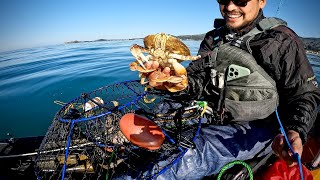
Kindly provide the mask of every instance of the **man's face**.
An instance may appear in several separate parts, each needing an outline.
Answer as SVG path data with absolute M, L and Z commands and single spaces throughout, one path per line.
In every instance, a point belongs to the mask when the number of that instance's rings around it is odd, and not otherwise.
M 226 5 L 221 5 L 220 3 L 220 11 L 222 15 L 226 21 L 227 26 L 231 29 L 236 30 L 240 30 L 244 27 L 250 23 L 256 18 L 258 14 L 260 9 L 261 9 L 265 6 L 266 2 L 266 0 L 249 0 L 246 6 L 244 7 L 237 6 L 231 1 Z

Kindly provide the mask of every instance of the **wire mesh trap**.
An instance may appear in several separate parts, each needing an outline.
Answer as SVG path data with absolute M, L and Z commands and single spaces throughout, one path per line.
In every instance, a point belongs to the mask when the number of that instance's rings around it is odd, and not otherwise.
M 52 124 L 49 128 L 46 135 L 39 148 L 35 164 L 35 173 L 39 179 L 122 179 L 128 177 L 135 179 L 151 179 L 164 172 L 180 159 L 187 149 L 193 146 L 193 142 L 200 128 L 200 111 L 197 107 L 186 110 L 184 105 L 180 103 L 171 102 L 169 95 L 154 91 L 145 91 L 146 87 L 140 84 L 139 81 L 127 81 L 106 86 L 93 91 L 89 93 L 85 93 L 66 104 L 58 111 L 53 120 Z M 159 127 L 165 136 L 165 140 L 161 145 L 159 149 L 151 150 L 134 145 L 124 136 L 119 126 L 119 122 L 122 117 L 129 113 L 138 114 L 151 120 Z

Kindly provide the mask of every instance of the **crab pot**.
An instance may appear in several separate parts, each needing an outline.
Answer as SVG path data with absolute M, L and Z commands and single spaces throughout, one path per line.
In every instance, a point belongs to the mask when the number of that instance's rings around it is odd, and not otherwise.
M 140 84 L 139 81 L 128 81 L 114 84 L 100 88 L 91 92 L 82 94 L 78 97 L 67 103 L 57 112 L 39 148 L 35 164 L 35 173 L 39 179 L 106 179 L 129 176 L 141 179 L 146 179 L 154 177 L 172 164 L 186 149 L 179 146 L 180 139 L 186 139 L 187 136 L 182 137 L 176 135 L 185 133 L 177 133 L 177 129 L 173 120 L 169 118 L 161 118 L 165 115 L 158 116 L 159 107 L 163 107 L 163 103 L 169 96 L 165 94 L 154 91 L 145 91 L 145 87 Z M 159 148 L 154 149 L 149 149 L 138 146 L 130 141 L 123 133 L 120 128 L 119 123 L 123 116 L 131 113 L 138 114 L 139 116 L 149 120 L 152 124 L 158 128 L 158 132 L 165 134 Z

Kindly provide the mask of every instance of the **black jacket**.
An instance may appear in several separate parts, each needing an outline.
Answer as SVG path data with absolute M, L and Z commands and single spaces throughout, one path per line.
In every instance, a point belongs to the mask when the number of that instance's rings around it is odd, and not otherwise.
M 316 118 L 317 112 L 317 107 L 320 101 L 320 92 L 317 86 L 317 81 L 307 57 L 302 43 L 299 38 L 292 30 L 285 26 L 279 26 L 266 32 L 256 35 L 250 42 L 250 47 L 252 50 L 252 54 L 255 58 L 257 62 L 276 82 L 279 95 L 279 105 L 278 109 L 282 122 L 287 129 L 298 131 L 304 143 L 308 132 L 312 126 Z M 210 69 L 206 64 L 208 60 L 207 54 L 211 53 L 217 41 L 213 38 L 217 36 L 218 31 L 215 29 L 207 33 L 200 46 L 199 53 L 203 58 L 189 64 L 187 68 L 189 85 L 187 90 L 182 94 L 186 93 L 194 99 L 197 99 L 211 96 L 210 92 L 206 91 L 206 87 L 210 81 L 209 73 Z M 258 16 L 249 26 L 236 35 L 240 36 L 246 33 L 256 26 L 258 22 L 264 18 L 261 10 Z M 225 35 L 232 33 L 223 25 L 222 36 L 220 30 L 220 36 L 226 41 Z

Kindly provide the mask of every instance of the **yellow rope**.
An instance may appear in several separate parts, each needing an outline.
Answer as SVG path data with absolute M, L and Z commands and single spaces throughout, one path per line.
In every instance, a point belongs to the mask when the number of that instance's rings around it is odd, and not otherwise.
M 207 105 L 205 104 L 201 113 L 200 116 L 204 116 L 203 115 L 205 112 L 207 108 Z

